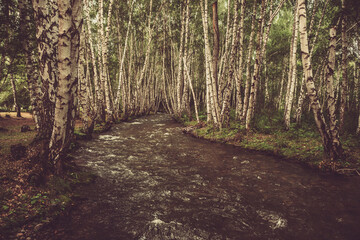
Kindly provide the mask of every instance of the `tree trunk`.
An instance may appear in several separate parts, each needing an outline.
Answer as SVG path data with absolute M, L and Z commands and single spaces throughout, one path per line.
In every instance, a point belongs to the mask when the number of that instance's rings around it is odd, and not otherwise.
M 232 35 L 233 35 L 231 48 L 230 51 L 230 57 L 229 66 L 226 84 L 225 84 L 221 114 L 220 128 L 223 126 L 228 127 L 229 122 L 230 118 L 230 103 L 231 93 L 233 88 L 232 88 L 235 69 L 235 62 L 237 54 L 237 49 L 239 41 L 238 33 L 239 33 L 237 25 L 238 23 L 238 3 L 236 0 L 234 3 L 234 22 L 233 31 Z
M 81 117 L 83 125 L 83 130 L 86 134 L 91 136 L 93 130 L 94 124 L 93 118 L 91 110 L 91 103 L 90 96 L 92 95 L 91 90 L 89 79 L 89 74 L 90 72 L 88 68 L 88 63 L 87 66 L 87 74 L 85 74 L 85 59 L 87 55 L 86 53 L 85 28 L 82 28 L 80 39 L 79 58 L 78 76 L 79 80 L 78 95 L 80 105 L 81 113 Z
M 56 46 L 58 39 L 58 21 L 57 6 L 54 0 L 49 1 L 41 0 L 32 0 L 33 5 L 36 25 L 36 35 L 38 47 L 39 61 L 39 69 L 41 81 L 41 92 L 37 93 L 41 96 L 41 101 L 37 104 L 39 112 L 39 117 L 38 121 L 39 125 L 37 137 L 39 139 L 50 139 L 54 118 L 54 106 L 55 96 L 54 86 L 56 86 L 57 79 L 57 50 Z
M 103 17 L 103 0 L 100 0 L 100 10 L 99 8 L 100 14 L 100 31 L 101 47 L 102 73 L 101 71 L 102 86 L 104 87 L 105 105 L 106 118 L 106 122 L 112 122 L 113 120 L 113 110 L 111 105 L 111 101 L 110 94 L 111 96 L 107 72 L 108 72 L 108 60 L 107 62 L 108 54 L 108 44 L 109 32 L 111 17 L 113 1 L 115 0 L 110 0 L 109 8 L 108 10 L 107 23 L 106 27 L 104 30 Z
M 329 128 L 332 139 L 332 149 L 341 149 L 341 144 L 339 138 L 339 133 L 337 123 L 336 108 L 336 104 L 334 94 L 333 81 L 333 77 L 335 68 L 336 58 L 336 28 L 332 27 L 330 30 L 330 39 L 329 54 L 327 67 L 326 72 L 326 80 L 327 84 L 326 85 L 327 107 L 329 114 Z
M 254 67 L 254 72 L 252 77 L 252 81 L 250 87 L 249 104 L 247 113 L 246 117 L 246 121 L 245 125 L 247 130 L 250 130 L 251 123 L 255 109 L 256 99 L 259 80 L 260 70 L 262 62 L 261 51 L 261 47 L 263 35 L 263 31 L 265 11 L 266 5 L 267 0 L 262 0 L 261 5 L 261 11 L 259 19 L 258 29 L 256 55 Z
M 58 174 L 62 172 L 63 158 L 67 151 L 73 136 L 75 112 L 75 92 L 76 92 L 78 76 L 77 75 L 79 42 L 79 38 L 82 21 L 81 6 L 81 0 L 76 0 L 72 1 L 72 5 L 70 0 L 58 0 L 59 18 L 59 32 L 58 55 L 59 79 L 56 91 L 55 116 L 52 134 L 49 146 L 50 150 L 50 158 L 53 162 L 56 170 Z
M 347 37 L 346 28 L 347 18 L 345 10 L 346 10 L 345 1 L 346 0 L 342 0 L 342 31 L 341 35 L 342 43 L 342 62 L 341 60 L 342 73 L 341 90 L 340 107 L 339 128 L 340 132 L 343 132 L 345 110 L 348 96 L 348 89 L 347 68 Z
M 179 49 L 178 66 L 178 71 L 176 81 L 176 113 L 177 117 L 181 117 L 182 111 L 182 103 L 181 105 L 182 96 L 183 76 L 183 58 L 184 48 L 185 28 L 185 24 L 186 12 L 185 8 L 181 7 L 181 22 L 180 43 Z
M 301 122 L 302 113 L 303 105 L 306 96 L 305 91 L 305 78 L 304 73 L 301 81 L 300 94 L 298 100 L 297 106 L 295 114 L 296 123 L 299 125 Z
M 131 28 L 133 11 L 133 7 L 136 0 L 133 0 L 131 5 L 127 31 L 126 34 L 124 47 L 123 52 L 121 58 L 120 57 L 121 52 L 119 47 L 119 59 L 121 59 L 119 69 L 119 78 L 115 103 L 115 107 L 114 109 L 117 113 L 119 110 L 120 98 L 122 99 L 122 103 L 123 113 L 127 112 L 124 110 L 126 103 L 125 91 L 126 87 L 124 83 L 125 83 L 123 75 L 124 75 L 124 69 L 123 71 L 125 59 L 127 49 L 129 34 Z M 119 41 L 120 39 L 120 32 L 119 34 Z M 119 42 L 119 46 L 120 46 L 120 40 Z M 119 25 L 118 28 L 120 27 Z
M 284 57 L 283 63 L 283 67 L 281 80 L 280 87 L 279 98 L 278 96 L 277 106 L 278 110 L 282 109 L 283 103 L 283 97 L 284 99 L 283 94 L 284 84 L 286 76 L 286 72 L 287 68 L 286 65 L 286 61 L 287 57 Z
M 139 77 L 137 83 L 136 81 L 135 101 L 135 105 L 136 103 L 139 107 L 141 105 L 140 103 L 146 99 L 140 99 L 145 97 L 146 96 L 142 96 L 142 85 L 145 84 L 146 79 L 145 78 L 146 72 L 148 68 L 150 55 L 152 38 L 153 29 L 151 24 L 152 18 L 152 5 L 153 1 L 151 0 L 150 3 L 149 8 L 150 6 L 150 11 L 148 19 L 148 36 L 147 49 L 145 55 L 145 60 Z M 136 111 L 135 115 L 138 115 L 140 111 Z
M 213 88 L 215 85 L 216 91 L 216 95 L 218 94 L 217 90 L 218 76 L 218 62 L 219 54 L 220 40 L 220 36 L 218 22 L 218 14 L 217 1 L 216 1 L 212 4 L 213 18 L 212 24 L 213 26 L 213 46 L 212 65 L 212 70 L 213 82 L 216 84 L 213 84 Z
M 209 43 L 208 30 L 208 16 L 207 12 L 208 2 L 209 1 L 205 0 L 205 6 L 203 0 L 200 0 L 203 28 L 204 33 L 205 51 L 205 58 L 206 80 L 206 91 L 207 97 L 206 95 L 207 109 L 207 120 L 208 122 L 213 121 L 216 126 L 218 125 L 219 121 L 219 114 L 217 98 L 216 87 L 214 90 L 214 86 L 212 78 L 211 61 L 211 55 Z
M 38 71 L 36 63 L 36 58 L 33 50 L 36 47 L 32 45 L 32 41 L 30 40 L 31 32 L 31 22 L 30 18 L 31 6 L 31 2 L 26 0 L 19 0 L 20 20 L 20 30 L 23 37 L 22 42 L 22 47 L 24 51 L 25 57 L 26 73 L 26 77 L 29 91 L 33 117 L 37 130 L 39 130 L 39 107 L 37 103 L 39 103 L 41 97 L 39 93 L 40 90 L 38 84 Z
M 320 105 L 316 88 L 314 83 L 311 62 L 309 50 L 307 29 L 306 20 L 306 7 L 305 0 L 298 0 L 299 18 L 299 24 L 300 40 L 302 56 L 302 63 L 305 74 L 305 78 L 307 91 L 309 97 L 312 110 L 314 115 L 314 119 L 322 139 L 324 150 L 329 156 L 331 160 L 337 160 L 341 158 L 342 154 L 342 150 L 341 145 L 338 145 L 338 148 L 336 148 L 337 145 L 333 144 L 333 141 L 329 132 L 328 126 L 326 124 L 324 116 Z
M 93 43 L 92 39 L 91 26 L 91 21 L 90 17 L 89 10 L 88 0 L 84 0 L 84 4 L 85 8 L 84 9 L 87 25 L 87 30 L 89 45 L 91 56 L 91 60 L 93 72 L 94 81 L 95 99 L 95 103 L 94 110 L 96 114 L 96 119 L 99 120 L 103 119 L 103 98 L 101 90 L 100 81 L 98 73 L 98 65 L 96 62 L 96 57 Z
M 187 68 L 186 60 L 184 57 L 184 66 L 187 77 L 189 84 L 192 94 L 194 103 L 195 113 L 198 124 L 201 121 L 199 120 L 198 107 L 197 100 L 195 94 L 192 84 L 190 74 Z
M 12 73 L 10 77 L 11 83 L 13 94 L 14 103 L 16 114 L 17 112 L 17 117 L 21 117 L 21 110 L 19 104 L 18 105 L 17 91 L 14 78 L 13 74 Z
M 251 62 L 253 54 L 253 46 L 254 42 L 253 41 L 255 34 L 256 13 L 256 1 L 254 1 L 253 5 L 252 20 L 251 27 L 251 31 L 249 41 L 247 58 L 246 75 L 244 99 L 243 109 L 242 114 L 240 119 L 243 123 L 245 121 L 248 109 L 249 101 L 250 87 L 251 75 L 250 70 L 251 66 Z
M 297 73 L 297 64 L 296 58 L 297 50 L 298 38 L 299 16 L 298 6 L 296 4 L 295 8 L 294 19 L 294 26 L 292 43 L 292 47 L 290 59 L 290 67 L 291 71 L 289 73 L 289 77 L 287 97 L 285 104 L 284 121 L 286 130 L 289 130 L 290 128 L 291 113 L 294 96 L 295 85 L 296 81 Z
M 184 54 L 184 58 L 187 60 L 183 63 L 189 64 L 188 60 L 190 48 L 189 47 L 189 32 L 190 12 L 190 5 L 189 0 L 186 0 L 186 10 L 185 23 L 185 27 Z M 182 99 L 182 106 L 185 111 L 186 109 L 186 112 L 190 120 L 192 119 L 192 116 L 190 108 L 189 95 L 189 81 L 185 81 L 186 75 L 185 65 L 184 67 L 184 71 L 183 75 L 184 83 Z M 187 66 L 188 70 L 191 66 Z
M 246 3 L 245 5 L 245 0 L 241 0 L 240 6 L 241 8 L 240 16 L 239 31 L 239 61 L 238 76 L 236 82 L 236 119 L 240 121 L 241 114 L 243 107 L 242 89 L 243 69 L 244 46 L 244 27 L 245 11 Z

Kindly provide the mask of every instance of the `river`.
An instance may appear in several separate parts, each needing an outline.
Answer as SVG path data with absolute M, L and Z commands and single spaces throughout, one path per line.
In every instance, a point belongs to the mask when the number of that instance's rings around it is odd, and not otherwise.
M 213 143 L 183 134 L 180 125 L 172 120 L 169 115 L 157 114 L 114 125 L 110 131 L 100 135 L 91 141 L 81 142 L 81 147 L 74 155 L 77 164 L 93 172 L 98 176 L 95 183 L 79 188 L 79 193 L 85 200 L 55 227 L 60 234 L 49 237 L 51 239 L 151 239 L 324 239 L 360 239 L 360 183 L 359 178 L 319 174 L 315 171 L 274 157 L 248 151 L 228 145 Z

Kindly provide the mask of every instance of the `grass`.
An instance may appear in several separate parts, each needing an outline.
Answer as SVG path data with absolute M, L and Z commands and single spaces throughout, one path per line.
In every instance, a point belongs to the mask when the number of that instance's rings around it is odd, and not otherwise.
M 3 112 L 0 115 L 1 119 L 0 120 L 0 127 L 4 130 L 0 130 L 0 158 L 4 158 L 5 156 L 10 154 L 10 146 L 16 144 L 20 143 L 26 146 L 31 143 L 36 134 L 34 130 L 34 124 L 32 120 L 31 115 L 27 113 L 22 113 L 23 118 L 17 118 L 15 113 Z M 29 125 L 32 131 L 28 132 L 20 132 L 22 125 Z M 9 114 L 10 118 L 4 116 Z
M 330 166 L 324 153 L 321 138 L 311 118 L 305 119 L 301 126 L 291 125 L 290 130 L 286 131 L 283 126 L 282 117 L 282 113 L 275 113 L 265 112 L 258 114 L 255 120 L 251 131 L 247 132 L 244 126 L 238 121 L 234 121 L 234 112 L 232 112 L 229 126 L 220 130 L 214 128 L 212 124 L 204 124 L 199 128 L 197 122 L 183 120 L 185 126 L 194 126 L 193 134 L 199 137 L 213 141 L 231 144 L 247 149 L 260 151 L 265 153 L 300 162 L 312 167 L 327 170 Z M 346 168 L 360 171 L 360 138 L 352 134 L 346 133 L 341 138 L 344 151 L 344 158 L 337 162 L 330 164 L 335 164 L 337 169 L 341 169 Z M 204 115 L 201 116 L 204 120 Z

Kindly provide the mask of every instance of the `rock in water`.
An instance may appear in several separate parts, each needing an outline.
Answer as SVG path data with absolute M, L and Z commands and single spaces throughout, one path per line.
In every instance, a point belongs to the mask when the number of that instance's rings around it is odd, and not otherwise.
M 26 147 L 21 144 L 14 144 L 16 145 L 11 145 L 10 148 L 11 156 L 14 160 L 18 160 L 22 158 L 26 155 Z
M 0 128 L 0 132 L 8 132 L 8 129 L 1 127 Z
M 26 125 L 23 125 L 21 128 L 21 132 L 26 132 L 31 131 L 30 126 Z
M 169 224 L 159 219 L 155 219 L 146 225 L 145 229 L 142 234 L 135 239 L 140 240 L 173 240 L 177 239 L 177 240 L 200 239 L 208 239 L 209 236 L 206 233 L 192 229 L 180 223 L 172 221 Z

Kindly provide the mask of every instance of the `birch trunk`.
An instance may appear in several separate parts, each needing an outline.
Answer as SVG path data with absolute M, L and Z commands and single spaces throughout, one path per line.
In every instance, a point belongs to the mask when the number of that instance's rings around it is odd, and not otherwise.
M 77 84 L 77 74 L 79 42 L 79 30 L 81 27 L 82 22 L 81 15 L 81 0 L 74 0 L 71 5 L 70 0 L 58 0 L 59 18 L 59 32 L 58 55 L 59 79 L 56 91 L 55 116 L 53 129 L 49 145 L 50 151 L 50 158 L 53 162 L 57 173 L 62 173 L 63 158 L 67 151 L 73 135 L 75 112 L 75 95 Z
M 304 73 L 301 81 L 300 94 L 298 100 L 297 107 L 295 113 L 296 124 L 297 122 L 298 126 L 301 122 L 302 113 L 303 105 L 306 96 L 305 91 L 305 78 Z
M 297 107 L 295 114 L 296 122 L 298 124 L 300 124 L 303 110 L 303 104 L 306 96 L 305 91 L 305 84 L 304 75 L 303 75 L 301 83 L 300 95 L 299 95 Z M 315 36 L 313 37 L 312 44 L 308 47 L 310 47 L 310 58 L 312 58 L 315 47 L 315 44 L 320 31 L 322 22 L 324 18 L 327 8 L 326 8 L 329 1 L 330 0 L 326 0 L 326 1 L 323 8 L 321 17 L 318 24 L 317 31 L 315 32 Z M 315 14 L 317 9 L 318 1 L 316 0 L 314 3 L 310 26 L 309 29 L 309 36 L 313 35 L 314 25 Z
M 283 97 L 284 99 L 283 94 L 284 84 L 286 76 L 286 69 L 287 71 L 286 62 L 286 57 L 284 57 L 283 64 L 284 68 L 283 66 L 281 81 L 280 86 L 280 91 L 277 103 L 277 107 L 279 111 L 283 105 Z
M 96 114 L 96 119 L 100 120 L 103 119 L 103 98 L 100 84 L 101 85 L 98 73 L 98 65 L 96 62 L 96 57 L 92 38 L 91 27 L 90 25 L 91 21 L 90 17 L 89 10 L 88 0 L 84 0 L 84 4 L 85 8 L 84 9 L 87 25 L 87 32 L 91 56 L 91 60 L 93 71 L 94 82 L 95 98 L 95 103 L 94 110 Z
M 218 125 L 219 121 L 219 117 L 216 105 L 217 105 L 214 94 L 215 92 L 213 88 L 211 66 L 211 56 L 209 43 L 208 30 L 208 16 L 207 12 L 208 2 L 209 1 L 205 0 L 205 6 L 203 0 L 200 0 L 201 11 L 202 15 L 202 19 L 204 35 L 205 49 L 205 58 L 206 80 L 206 91 L 207 97 L 206 95 L 207 105 L 207 120 L 208 122 L 213 121 L 216 126 Z
M 329 156 L 331 160 L 337 160 L 341 158 L 342 154 L 342 149 L 340 144 L 336 149 L 336 145 L 334 144 L 323 114 L 319 101 L 317 91 L 314 83 L 311 62 L 309 50 L 307 30 L 306 19 L 306 7 L 305 0 L 298 0 L 299 18 L 299 27 L 302 58 L 303 70 L 304 68 L 307 92 L 309 97 L 312 110 L 314 115 L 314 119 L 322 139 L 324 150 Z
M 21 117 L 21 110 L 19 104 L 18 105 L 17 91 L 14 78 L 13 74 L 11 74 L 10 79 L 13 93 L 13 97 L 15 110 L 17 114 L 17 117 Z
M 22 47 L 24 51 L 25 55 L 26 77 L 27 82 L 29 91 L 33 117 L 37 130 L 39 130 L 39 108 L 38 104 L 40 101 L 41 96 L 39 91 L 38 80 L 38 71 L 36 63 L 36 58 L 33 50 L 35 48 L 30 40 L 30 36 L 29 35 L 31 31 L 30 11 L 31 7 L 31 2 L 26 0 L 19 0 L 20 20 L 20 30 L 24 37 L 22 41 Z
M 90 71 L 87 71 L 87 75 L 85 72 L 85 59 L 87 55 L 86 52 L 85 32 L 85 28 L 82 28 L 80 38 L 79 59 L 78 76 L 79 80 L 78 95 L 81 112 L 81 117 L 83 125 L 83 132 L 88 135 L 91 135 L 92 131 L 93 131 L 94 123 L 91 112 L 91 102 L 90 98 L 91 94 L 91 90 L 89 82 L 89 77 L 88 75 Z M 87 70 L 89 70 L 88 67 L 87 65 Z
M 255 32 L 256 14 L 256 1 L 254 1 L 253 5 L 252 20 L 251 27 L 251 31 L 249 41 L 247 58 L 246 75 L 245 87 L 244 96 L 244 101 L 242 114 L 240 119 L 243 123 L 245 121 L 248 109 L 249 101 L 250 87 L 251 75 L 250 70 L 251 66 L 251 62 L 253 54 L 253 40 L 255 36 Z
M 258 26 L 257 45 L 255 62 L 254 67 L 254 71 L 250 88 L 249 104 L 247 113 L 246 117 L 246 121 L 245 125 L 247 130 L 250 130 L 251 123 L 255 109 L 257 90 L 258 89 L 259 77 L 260 69 L 262 61 L 261 54 L 261 49 L 264 21 L 265 12 L 266 4 L 267 0 L 262 0 L 261 5 L 262 3 L 260 16 L 258 22 L 259 22 Z
M 182 111 L 182 103 L 181 105 L 182 96 L 183 76 L 183 59 L 184 47 L 185 29 L 185 25 L 186 11 L 182 6 L 181 9 L 181 24 L 180 41 L 179 52 L 178 65 L 178 69 L 176 81 L 176 113 L 177 117 L 181 117 Z
M 331 134 L 332 140 L 332 148 L 335 149 L 341 149 L 341 144 L 340 144 L 338 127 L 337 123 L 336 108 L 336 104 L 334 94 L 333 81 L 333 77 L 335 68 L 336 54 L 336 29 L 337 28 L 333 27 L 330 30 L 330 40 L 329 55 L 327 67 L 326 72 L 326 80 L 327 82 L 326 87 L 327 103 L 327 107 L 329 114 L 329 129 Z
M 212 81 L 216 84 L 212 84 L 214 88 L 215 86 L 216 98 L 218 94 L 217 88 L 218 82 L 218 63 L 220 43 L 220 36 L 218 22 L 218 14 L 217 1 L 216 1 L 212 4 L 213 18 L 212 24 L 213 26 L 213 46 L 212 65 L 212 77 L 213 75 Z
M 141 86 L 146 79 L 145 78 L 146 72 L 148 68 L 149 61 L 151 48 L 152 36 L 152 34 L 153 30 L 151 25 L 152 17 L 152 5 L 153 1 L 151 0 L 150 3 L 150 11 L 148 21 L 148 38 L 147 49 L 145 55 L 145 59 L 144 64 L 141 71 L 140 76 L 137 82 L 136 82 L 135 101 L 135 103 L 140 105 L 140 103 L 146 99 L 141 99 L 139 98 L 143 97 L 141 93 L 142 91 Z M 137 110 L 135 115 L 139 114 L 139 110 L 138 112 Z
M 57 70 L 56 60 L 57 56 L 56 48 L 58 37 L 57 7 L 54 1 L 36 0 L 32 0 L 36 25 L 36 35 L 38 47 L 39 61 L 39 68 L 41 83 L 41 87 L 38 91 L 41 97 L 41 101 L 38 103 L 39 117 L 38 121 L 39 125 L 37 136 L 37 138 L 50 139 L 54 117 L 54 86 L 56 82 Z
M 119 47 L 119 58 L 120 60 L 121 58 L 119 69 L 119 76 L 118 85 L 115 103 L 115 109 L 113 109 L 117 112 L 119 111 L 120 97 L 122 100 L 122 106 L 124 114 L 126 112 L 124 109 L 126 104 L 125 89 L 126 89 L 125 82 L 123 78 L 124 71 L 123 71 L 126 53 L 127 49 L 129 34 L 131 28 L 133 11 L 133 7 L 136 0 L 133 0 L 131 5 L 127 31 L 126 34 L 124 47 L 123 52 L 120 58 L 121 51 L 120 50 L 120 46 Z M 119 39 L 120 41 L 120 34 L 119 32 Z M 120 27 L 118 23 L 118 28 Z M 119 41 L 119 46 L 121 42 Z
M 189 0 L 186 0 L 186 8 L 185 25 L 184 54 L 184 58 L 187 60 L 183 63 L 189 64 L 188 60 L 190 48 L 189 47 L 189 32 L 190 12 L 190 5 Z M 183 82 L 184 88 L 183 86 L 182 105 L 183 109 L 185 109 L 190 120 L 192 120 L 192 116 L 190 108 L 189 95 L 189 81 L 185 81 L 186 75 L 185 65 L 184 67 L 184 71 L 183 76 L 184 81 Z M 187 66 L 188 69 L 190 69 L 190 66 Z
M 198 109 L 197 99 L 195 94 L 191 80 L 190 74 L 187 67 L 186 60 L 184 57 L 184 66 L 186 74 L 189 84 L 192 94 L 194 103 L 195 113 L 198 124 L 200 122 L 199 118 Z
M 104 88 L 105 104 L 106 118 L 106 122 L 110 122 L 114 120 L 113 117 L 113 110 L 111 105 L 110 90 L 110 89 L 107 72 L 108 72 L 108 60 L 107 62 L 108 54 L 108 45 L 109 31 L 111 19 L 112 8 L 113 2 L 115 0 L 110 0 L 110 1 L 107 18 L 107 24 L 104 30 L 103 17 L 103 0 L 100 0 L 100 26 L 101 52 L 102 52 L 101 56 L 102 62 L 102 71 L 101 73 L 102 85 Z
M 299 24 L 299 16 L 298 5 L 295 6 L 294 23 L 293 38 L 292 43 L 292 47 L 290 59 L 290 67 L 291 71 L 289 75 L 289 80 L 288 84 L 289 84 L 286 102 L 285 103 L 285 108 L 284 119 L 286 131 L 290 129 L 291 113 L 294 96 L 295 85 L 296 81 L 297 73 L 296 59 L 297 49 L 298 38 Z
M 242 95 L 242 89 L 243 67 L 243 56 L 244 48 L 243 44 L 244 38 L 244 27 L 245 11 L 246 3 L 245 5 L 245 0 L 241 0 L 240 4 L 241 10 L 240 14 L 239 33 L 239 61 L 238 76 L 236 82 L 236 119 L 240 121 L 241 113 L 243 108 Z
M 345 4 L 345 0 L 341 0 L 342 6 L 342 30 L 341 34 L 342 44 L 342 59 L 341 63 L 342 75 L 341 88 L 340 107 L 339 128 L 340 132 L 343 132 L 344 120 L 345 111 L 348 95 L 348 89 L 347 68 L 347 36 L 346 29 L 347 17 L 345 12 L 346 8 Z
M 230 58 L 229 65 L 228 76 L 224 93 L 222 108 L 220 117 L 221 117 L 220 125 L 220 129 L 223 126 L 228 126 L 230 118 L 230 100 L 232 89 L 232 84 L 234 76 L 235 68 L 235 60 L 237 53 L 237 49 L 239 41 L 238 34 L 239 33 L 237 25 L 238 23 L 238 3 L 236 0 L 234 3 L 234 22 L 233 31 L 232 35 L 233 35 L 231 48 L 230 53 Z

